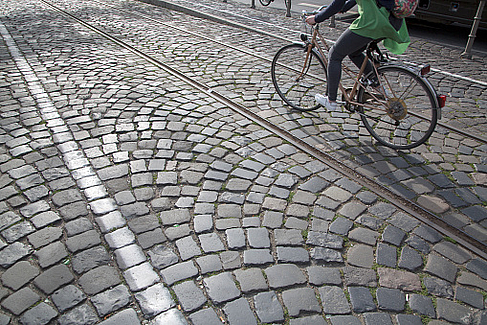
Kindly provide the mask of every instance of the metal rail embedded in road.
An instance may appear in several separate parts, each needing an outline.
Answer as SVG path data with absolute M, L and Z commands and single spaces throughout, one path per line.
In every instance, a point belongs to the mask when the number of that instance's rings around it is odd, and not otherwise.
M 449 225 L 443 221 L 438 219 L 434 214 L 428 211 L 414 202 L 396 194 L 386 187 L 378 183 L 371 178 L 355 171 L 329 154 L 314 147 L 287 131 L 276 126 L 245 107 L 215 91 L 210 87 L 199 82 L 165 63 L 121 40 L 84 21 L 68 12 L 44 0 L 41 0 L 41 2 L 68 17 L 74 20 L 78 23 L 124 48 L 136 55 L 146 60 L 155 66 L 176 77 L 212 98 L 227 106 L 231 109 L 280 137 L 309 155 L 320 161 L 341 174 L 352 179 L 358 183 L 389 202 L 399 209 L 409 214 L 415 218 L 456 241 L 460 245 L 482 257 L 487 259 L 487 246 L 471 237 L 464 232 Z
M 145 3 L 154 4 L 163 4 L 166 9 L 178 11 L 204 19 L 246 30 L 263 35 L 291 43 L 296 41 L 275 34 L 229 20 L 215 15 L 199 12 L 165 1 L 157 0 L 139 0 Z M 138 12 L 125 10 L 97 0 L 92 1 L 108 6 L 113 9 L 132 15 L 138 16 L 163 26 L 183 32 L 232 49 L 270 63 L 272 58 L 265 57 L 252 51 L 213 39 L 202 34 L 186 30 L 182 28 L 172 25 L 160 20 Z M 487 144 L 487 138 L 452 126 L 438 120 L 437 125 L 465 137 Z M 451 78 L 470 82 L 487 87 L 487 82 L 447 72 L 433 68 L 431 68 L 433 72 L 443 74 Z M 412 66 L 418 66 L 413 62 L 404 62 Z M 326 38 L 327 42 L 333 43 L 335 42 Z M 302 32 L 288 30 L 297 34 Z M 244 18 L 248 17 L 240 16 Z M 271 23 L 263 22 L 267 24 Z

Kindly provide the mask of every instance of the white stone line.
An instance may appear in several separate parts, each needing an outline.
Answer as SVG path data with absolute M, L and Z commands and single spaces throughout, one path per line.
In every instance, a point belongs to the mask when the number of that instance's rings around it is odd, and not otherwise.
M 91 166 L 83 151 L 73 139 L 72 135 L 31 66 L 22 54 L 5 26 L 0 21 L 0 32 L 18 68 L 26 80 L 28 88 L 38 105 L 41 116 L 47 122 L 47 126 L 53 135 L 53 139 L 63 156 L 63 160 L 75 179 L 79 188 L 83 190 L 92 211 L 95 215 L 95 220 L 105 237 L 111 248 L 115 250 L 116 260 L 120 269 L 124 270 L 123 274 L 126 279 L 130 279 L 129 283 L 133 283 L 132 290 L 141 290 L 158 282 L 159 276 L 148 261 L 141 247 L 136 243 L 134 234 L 126 225 L 126 221 L 122 216 L 116 203 L 112 198 L 108 198 L 106 189 L 101 180 Z M 124 232 L 131 240 L 123 244 L 131 246 L 119 246 L 119 242 L 114 243 L 113 236 L 109 233 L 114 230 Z M 133 266 L 134 250 L 139 251 L 137 265 Z

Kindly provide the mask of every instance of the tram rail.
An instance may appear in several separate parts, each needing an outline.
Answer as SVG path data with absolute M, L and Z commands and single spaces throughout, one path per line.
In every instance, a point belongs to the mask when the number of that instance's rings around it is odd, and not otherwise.
M 459 229 L 453 227 L 438 218 L 431 212 L 422 207 L 415 202 L 399 195 L 370 177 L 356 171 L 328 153 L 313 146 L 283 129 L 273 124 L 256 113 L 235 101 L 221 94 L 217 91 L 192 77 L 186 75 L 168 64 L 124 41 L 79 18 L 67 11 L 45 0 L 39 0 L 50 8 L 66 16 L 97 34 L 124 48 L 169 74 L 176 77 L 243 116 L 295 146 L 304 152 L 334 169 L 339 173 L 352 179 L 408 214 L 454 240 L 460 245 L 483 258 L 487 258 L 487 246 Z M 487 143 L 487 139 L 470 134 L 446 125 L 440 125 L 447 129 L 483 143 Z M 175 28 L 199 37 L 229 46 L 221 42 L 196 33 L 180 29 L 160 21 L 158 23 L 171 28 Z M 270 59 L 233 46 L 231 48 L 266 61 Z M 145 16 L 139 13 L 124 11 L 139 16 Z M 158 21 L 152 18 L 153 21 Z
M 146 3 L 161 6 L 169 10 L 173 10 L 196 16 L 197 17 L 233 27 L 250 31 L 259 34 L 290 43 L 296 42 L 295 40 L 265 31 L 220 17 L 211 14 L 190 10 L 190 9 L 170 2 L 158 0 L 137 0 Z M 190 31 L 167 23 L 136 11 L 128 11 L 97 0 L 93 0 L 93 2 L 109 6 L 113 9 L 143 18 L 160 25 L 169 28 L 215 43 L 247 55 L 252 56 L 260 60 L 270 63 L 272 62 L 272 57 L 267 57 L 250 50 L 220 41 L 196 32 Z M 483 136 L 462 130 L 462 129 L 452 126 L 439 120 L 437 125 L 455 133 L 482 143 L 487 144 L 487 138 Z M 434 73 L 439 73 L 454 79 L 466 81 L 483 86 L 487 86 L 487 81 L 478 80 L 473 78 L 466 77 L 443 71 L 439 69 L 431 68 Z M 415 62 L 404 62 L 409 65 L 415 66 Z M 297 35 L 302 32 L 297 31 L 293 31 Z M 333 43 L 333 40 L 326 40 Z M 390 59 L 396 60 L 394 57 Z

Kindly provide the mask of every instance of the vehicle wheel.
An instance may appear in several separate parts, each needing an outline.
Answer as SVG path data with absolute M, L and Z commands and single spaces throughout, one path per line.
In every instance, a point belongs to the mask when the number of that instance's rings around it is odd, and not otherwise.
M 359 110 L 363 124 L 372 136 L 380 143 L 391 148 L 401 150 L 414 148 L 424 143 L 432 134 L 437 124 L 438 102 L 434 92 L 427 82 L 413 71 L 403 67 L 390 65 L 378 68 L 380 86 L 373 88 L 368 85 L 367 89 L 360 87 L 357 96 L 358 103 L 366 103 L 368 107 L 361 107 Z
M 267 6 L 272 2 L 274 1 L 272 0 L 259 0 L 262 6 Z
M 302 44 L 290 44 L 280 49 L 274 57 L 271 67 L 271 75 L 274 86 L 278 94 L 285 103 L 298 110 L 304 111 L 315 110 L 321 106 L 315 101 L 315 95 L 319 93 L 325 94 L 327 85 L 325 65 L 317 53 L 312 51 L 307 60 L 307 46 Z

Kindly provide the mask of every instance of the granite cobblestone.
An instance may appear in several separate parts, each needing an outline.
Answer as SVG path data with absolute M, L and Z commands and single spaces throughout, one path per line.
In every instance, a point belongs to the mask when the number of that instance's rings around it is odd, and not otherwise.
M 64 26 L 62 17 L 52 11 L 39 18 L 40 4 L 7 2 L 2 11 L 0 46 L 5 49 L 1 60 L 0 99 L 0 322 L 79 324 L 216 324 L 220 323 L 359 324 L 439 324 L 444 322 L 481 324 L 485 319 L 486 261 L 441 233 L 418 221 L 356 182 L 304 153 L 221 104 L 94 35 Z M 102 23 L 120 38 L 136 40 L 142 48 L 157 47 L 170 63 L 177 56 L 179 68 L 280 125 L 319 147 L 329 145 L 321 139 L 332 139 L 337 154 L 343 155 L 381 181 L 423 205 L 434 203 L 444 219 L 485 241 L 485 147 L 449 133 L 434 134 L 428 145 L 408 153 L 398 153 L 374 146 L 362 135 L 348 136 L 361 128 L 347 113 L 318 113 L 328 123 L 343 123 L 344 133 L 329 130 L 321 119 L 284 110 L 273 96 L 273 89 L 263 71 L 269 69 L 237 52 L 230 60 L 226 51 L 215 45 L 213 49 L 188 35 L 184 46 L 173 35 L 151 34 L 152 24 L 100 9 L 102 5 L 91 3 L 78 15 L 96 24 Z M 209 35 L 235 30 L 166 10 L 133 2 L 133 9 Z M 237 3 L 206 0 L 193 6 L 205 13 L 204 4 L 248 14 L 249 9 Z M 272 18 L 275 24 L 296 29 L 299 22 L 276 15 L 270 8 L 249 13 Z M 267 44 L 240 31 L 249 45 L 271 54 L 281 45 L 281 41 Z M 424 47 L 418 58 L 436 46 L 415 39 L 412 46 Z M 460 96 L 462 85 L 451 85 L 451 93 Z M 72 9 L 72 1 L 56 0 L 57 4 Z M 340 31 L 330 29 L 330 37 L 337 37 Z M 25 16 L 18 15 L 16 8 L 23 8 Z M 467 101 L 453 100 L 463 108 Z M 455 114 L 445 110 L 449 119 Z

